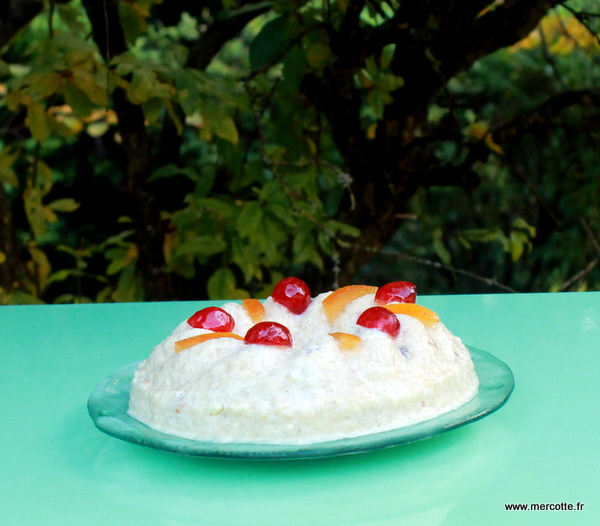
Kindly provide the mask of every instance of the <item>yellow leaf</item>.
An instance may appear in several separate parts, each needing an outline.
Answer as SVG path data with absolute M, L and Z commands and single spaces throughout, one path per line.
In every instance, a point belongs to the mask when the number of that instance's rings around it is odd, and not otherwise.
M 127 92 L 129 100 L 134 104 L 140 104 L 148 100 L 150 93 L 156 82 L 156 75 L 152 70 L 141 69 L 134 71 L 131 83 Z
M 18 179 L 12 167 L 15 161 L 19 156 L 21 152 L 18 148 L 7 147 L 0 151 L 0 180 L 14 187 L 18 187 Z
M 165 107 L 168 113 L 176 127 L 178 135 L 181 135 L 183 132 L 183 124 L 180 119 L 171 102 L 169 99 L 165 99 Z
M 488 132 L 488 128 L 486 124 L 480 122 L 476 122 L 471 125 L 467 130 L 467 134 L 472 137 L 476 139 L 483 139 Z
M 27 247 L 32 258 L 34 270 L 37 276 L 41 291 L 44 290 L 47 284 L 48 278 L 51 271 L 51 265 L 45 253 L 34 244 L 30 243 Z
M 378 122 L 375 122 L 370 125 L 367 130 L 367 138 L 369 139 L 373 139 L 376 137 L 377 123 Z
M 53 72 L 46 72 L 35 75 L 31 75 L 29 78 L 29 92 L 42 98 L 45 98 L 53 94 L 61 91 L 64 85 L 63 77 L 59 73 Z
M 86 133 L 92 137 L 100 137 L 106 133 L 109 129 L 109 124 L 104 121 L 98 121 L 89 124 L 86 128 Z
M 364 69 L 361 69 L 357 74 L 357 78 L 363 88 L 369 89 L 373 86 L 373 82 L 371 77 L 368 72 Z
M 53 183 L 52 181 L 53 177 L 51 168 L 43 161 L 40 159 L 38 159 L 36 165 L 36 171 L 38 176 L 38 180 L 42 180 L 41 195 L 43 196 L 47 195 L 51 189 Z
M 29 187 L 23 192 L 24 207 L 29 224 L 35 237 L 38 238 L 44 235 L 48 228 L 48 222 L 44 213 L 44 208 L 42 204 L 42 195 L 41 190 L 37 187 Z
M 500 146 L 493 140 L 491 133 L 487 135 L 486 134 L 485 141 L 486 145 L 493 151 L 499 154 L 504 154 L 504 152 Z
M 106 85 L 101 84 L 96 77 L 90 73 L 83 70 L 78 69 L 73 71 L 72 82 L 87 95 L 91 102 L 100 106 L 106 106 L 108 99 L 107 89 Z
M 54 222 L 58 220 L 58 216 L 47 206 L 43 206 L 42 208 L 42 212 L 47 222 L 50 223 Z
M 80 204 L 76 202 L 73 198 L 61 198 L 63 199 L 58 199 L 50 203 L 48 206 L 51 210 L 59 212 L 71 212 L 79 208 Z
M 490 149 L 495 152 L 499 154 L 503 154 L 504 153 L 500 146 L 496 143 L 494 141 L 488 127 L 486 123 L 480 122 L 474 122 L 467 130 L 466 134 L 478 140 L 483 140 Z
M 45 111 L 43 107 L 39 102 L 32 101 L 28 104 L 27 119 L 28 125 L 32 135 L 36 140 L 43 141 L 49 138 L 50 134 L 50 129 L 46 117 Z
M 313 67 L 318 69 L 326 66 L 329 59 L 331 55 L 331 50 L 329 46 L 325 44 L 321 43 L 315 43 L 308 46 L 306 53 L 308 63 Z
M 4 252 L 0 252 L 0 264 L 3 264 L 6 260 L 7 258 L 5 253 Z
M 4 99 L 9 110 L 14 111 L 21 105 L 29 105 L 33 99 L 29 95 L 21 91 L 13 91 L 8 93 Z

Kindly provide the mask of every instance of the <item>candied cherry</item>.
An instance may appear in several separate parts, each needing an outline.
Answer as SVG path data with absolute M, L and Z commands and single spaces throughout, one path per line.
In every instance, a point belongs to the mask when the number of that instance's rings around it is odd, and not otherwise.
M 195 328 L 207 329 L 216 332 L 232 332 L 235 323 L 233 317 L 223 309 L 216 307 L 208 307 L 197 312 L 188 319 L 188 324 Z
M 375 296 L 375 302 L 381 305 L 383 304 L 398 303 L 415 303 L 417 292 L 417 288 L 413 283 L 405 281 L 398 281 L 389 283 L 379 288 Z
M 372 307 L 364 311 L 359 317 L 356 323 L 361 326 L 368 328 L 372 328 L 380 330 L 388 334 L 393 337 L 397 337 L 400 332 L 400 323 L 396 315 L 386 308 L 376 306 L 378 307 Z
M 284 325 L 271 321 L 258 323 L 249 329 L 244 338 L 245 343 L 250 344 L 255 344 L 292 347 L 292 338 L 289 330 Z
M 287 307 L 289 311 L 295 314 L 302 314 L 308 307 L 311 301 L 311 292 L 307 284 L 303 281 L 294 277 L 289 277 L 282 280 L 276 285 L 272 294 L 273 300 L 278 303 Z

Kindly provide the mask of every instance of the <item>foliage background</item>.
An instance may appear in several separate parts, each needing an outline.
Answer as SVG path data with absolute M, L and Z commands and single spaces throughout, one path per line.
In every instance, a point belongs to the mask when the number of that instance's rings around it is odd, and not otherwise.
M 422 2 L 419 13 L 409 13 L 401 3 L 348 1 L 198 2 L 147 0 L 9 0 L 3 12 L 0 75 L 0 303 L 51 303 L 265 297 L 283 275 L 299 275 L 317 292 L 354 281 L 379 284 L 398 279 L 414 280 L 425 294 L 518 291 L 600 290 L 599 198 L 600 13 L 595 2 L 467 2 L 474 25 L 455 28 L 465 13 L 434 1 Z M 477 23 L 495 16 L 493 36 L 476 39 Z M 450 38 L 464 46 L 458 58 L 443 55 Z M 529 16 L 510 18 L 516 8 Z

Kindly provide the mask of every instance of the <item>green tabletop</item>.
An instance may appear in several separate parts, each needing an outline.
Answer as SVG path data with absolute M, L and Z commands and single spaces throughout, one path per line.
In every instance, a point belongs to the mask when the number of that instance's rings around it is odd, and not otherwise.
M 373 452 L 320 459 L 276 461 L 250 461 L 185 457 L 135 445 L 107 436 L 96 429 L 85 408 L 89 394 L 105 376 L 124 365 L 143 358 L 182 320 L 206 304 L 200 302 L 0 307 L 0 426 L 0 525 L 50 526 L 146 526 L 161 525 L 294 526 L 509 525 L 600 525 L 600 415 L 600 292 L 514 295 L 422 296 L 419 302 L 437 311 L 443 322 L 467 344 L 493 353 L 512 368 L 516 381 L 515 391 L 504 408 L 479 421 L 424 441 Z M 510 504 L 575 506 L 575 510 L 506 510 Z

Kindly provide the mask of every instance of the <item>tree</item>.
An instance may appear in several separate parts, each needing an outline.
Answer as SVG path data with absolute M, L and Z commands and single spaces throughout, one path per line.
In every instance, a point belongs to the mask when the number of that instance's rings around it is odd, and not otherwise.
M 546 101 L 537 100 L 494 128 L 479 123 L 466 127 L 460 115 L 460 96 L 451 89 L 479 60 L 525 39 L 559 0 L 523 0 L 451 2 L 432 0 L 413 2 L 352 0 L 254 2 L 243 0 L 203 1 L 103 0 L 59 1 L 11 0 L 8 5 L 1 75 L 5 79 L 3 150 L 0 160 L 5 188 L 0 188 L 0 208 L 8 219 L 0 229 L 0 251 L 4 256 L 1 286 L 7 295 L 19 291 L 51 301 L 71 301 L 93 296 L 98 300 L 191 298 L 265 295 L 281 275 L 293 272 L 307 279 L 315 291 L 349 283 L 372 255 L 386 246 L 411 212 L 418 189 L 440 187 L 476 188 L 481 182 L 481 169 L 495 155 L 510 163 L 503 149 L 534 120 L 572 106 L 597 107 L 597 91 L 564 89 Z M 89 173 L 104 180 L 105 199 L 118 202 L 113 211 L 94 206 L 95 198 L 76 188 Z M 517 223 L 504 248 L 518 258 L 533 236 L 528 223 Z M 589 12 L 577 2 L 562 2 L 593 36 Z M 93 207 L 100 216 L 90 223 L 111 222 L 93 235 L 80 225 L 82 216 Z M 461 154 L 446 156 L 439 152 L 451 142 Z M 64 163 L 65 152 L 72 152 L 75 160 Z M 438 238 L 437 252 L 444 261 L 443 246 Z M 444 116 L 431 118 L 436 107 Z

